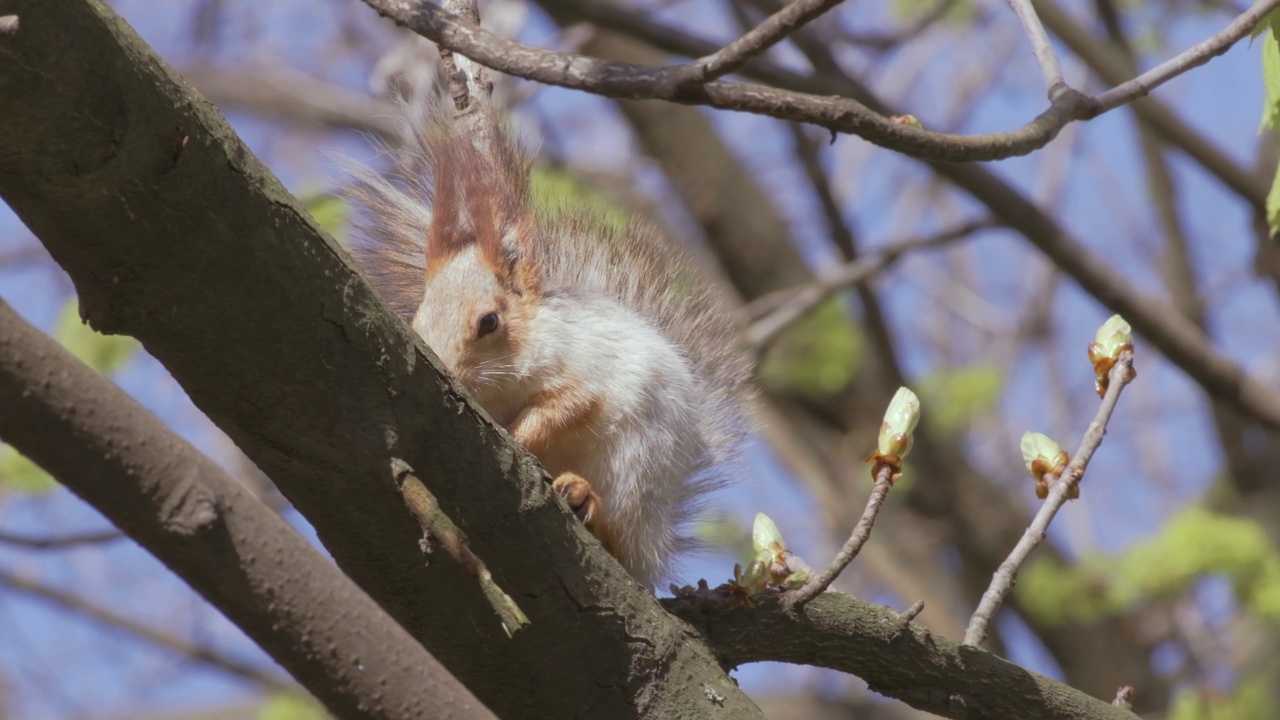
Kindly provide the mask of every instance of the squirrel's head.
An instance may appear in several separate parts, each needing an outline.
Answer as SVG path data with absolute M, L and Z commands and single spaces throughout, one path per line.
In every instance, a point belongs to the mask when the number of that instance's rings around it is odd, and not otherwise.
M 536 263 L 535 239 L 539 229 L 524 200 L 524 186 L 508 182 L 510 174 L 494 167 L 467 139 L 454 136 L 448 146 L 437 148 L 431 224 L 425 247 L 425 279 L 422 299 L 411 325 L 470 392 L 482 398 L 488 389 L 498 389 L 515 378 L 513 370 L 543 291 Z

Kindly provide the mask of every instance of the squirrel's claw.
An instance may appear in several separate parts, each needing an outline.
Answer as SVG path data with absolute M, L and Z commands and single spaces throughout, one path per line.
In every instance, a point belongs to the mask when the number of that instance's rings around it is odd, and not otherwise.
M 606 550 L 615 557 L 620 557 L 618 540 L 610 528 L 606 526 L 602 515 L 603 501 L 586 479 L 572 472 L 565 472 L 556 477 L 552 484 L 554 490 L 560 494 L 584 525 L 602 544 Z
M 553 482 L 553 489 L 560 494 L 583 523 L 590 529 L 593 525 L 592 521 L 599 513 L 602 502 L 600 497 L 593 489 L 588 481 L 575 473 L 566 472 L 559 475 Z

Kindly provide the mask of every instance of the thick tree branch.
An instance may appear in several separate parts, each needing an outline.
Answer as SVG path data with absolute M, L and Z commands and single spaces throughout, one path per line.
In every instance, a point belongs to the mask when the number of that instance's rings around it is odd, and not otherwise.
M 277 485 L 314 528 L 339 565 L 484 702 L 505 718 L 567 717 L 589 710 L 594 718 L 759 716 L 759 711 L 722 671 L 712 656 L 599 546 L 553 492 L 540 468 L 468 400 L 411 330 L 377 297 L 336 242 L 322 234 L 284 188 L 257 162 L 220 117 L 101 3 L 0 0 L 0 11 L 28 11 L 35 20 L 0 46 L 0 194 L 71 275 L 90 323 L 100 331 L 132 334 L 165 365 L 192 398 Z M 416 526 L 393 483 L 392 457 L 407 461 L 532 624 L 513 639 L 505 634 L 473 578 L 446 557 L 423 568 Z M 703 688 L 712 688 L 723 703 L 709 702 Z M 537 668 L 555 669 L 552 683 Z
M 423 712 L 458 719 L 494 717 L 471 694 L 399 626 L 279 517 L 122 391 L 23 320 L 8 305 L 0 301 L 0 436 L 97 509 L 197 590 L 287 670 L 338 718 L 420 718 Z M 38 21 L 26 26 L 38 36 Z
M 843 671 L 863 678 L 874 692 L 902 700 L 918 709 L 956 720 L 1008 720 L 1015 717 L 1042 720 L 1135 720 L 1136 715 L 981 650 L 929 632 L 918 624 L 903 621 L 905 615 L 837 592 L 824 593 L 795 614 L 782 611 L 780 594 L 767 596 L 748 610 L 727 601 L 714 590 L 662 601 L 669 611 L 689 622 L 704 636 L 727 668 L 764 660 L 799 662 Z

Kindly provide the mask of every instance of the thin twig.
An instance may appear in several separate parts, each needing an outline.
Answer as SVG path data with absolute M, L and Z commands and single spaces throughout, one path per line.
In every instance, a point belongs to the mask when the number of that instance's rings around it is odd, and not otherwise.
M 429 553 L 433 543 L 439 543 L 458 564 L 479 581 L 481 590 L 500 619 L 503 627 L 509 636 L 519 632 L 531 623 L 516 604 L 496 583 L 483 561 L 472 552 L 464 534 L 442 510 L 435 498 L 416 475 L 410 466 L 400 459 L 392 459 L 392 471 L 405 504 L 424 532 L 424 552 Z
M 893 483 L 894 474 L 899 471 L 892 466 L 886 463 L 880 465 L 876 475 L 876 481 L 865 509 L 849 538 L 828 567 L 820 573 L 814 576 L 802 587 L 784 595 L 783 604 L 787 611 L 798 609 L 825 591 L 856 556 L 869 538 L 879 511 Z
M 450 48 L 437 45 L 441 58 L 456 112 L 461 113 L 466 112 L 471 104 L 471 95 L 468 79 L 466 57 L 461 68 Z M 475 0 L 445 0 L 443 9 L 477 26 L 480 22 L 478 8 Z
M 970 222 L 933 236 L 904 240 L 885 247 L 860 260 L 843 265 L 830 275 L 798 290 L 779 291 L 753 301 L 746 309 L 749 317 L 758 317 L 745 334 L 748 345 L 758 348 L 765 347 L 790 325 L 815 308 L 840 289 L 864 282 L 891 265 L 907 252 L 919 249 L 939 246 L 967 237 L 976 231 L 993 226 L 989 219 Z
M 897 621 L 901 628 L 905 629 L 925 608 L 925 600 L 919 599 L 908 608 L 898 614 Z
M 689 67 L 692 81 L 703 83 L 722 77 L 733 72 L 754 58 L 760 55 L 807 23 L 823 14 L 843 0 L 797 0 L 780 9 L 754 28 L 714 53 L 696 60 Z
M 442 44 L 437 44 L 448 80 L 450 92 L 455 106 L 455 115 L 477 147 L 487 152 L 494 147 L 494 128 L 489 111 L 492 100 L 493 81 L 484 65 L 467 56 L 455 54 L 452 49 Z M 476 0 L 443 0 L 443 10 L 476 27 L 480 26 L 480 16 Z
M 822 208 L 833 244 L 838 248 L 843 258 L 847 262 L 854 260 L 858 254 L 853 229 L 845 219 L 841 210 L 841 204 L 827 174 L 823 169 L 820 156 L 820 142 L 806 133 L 807 128 L 799 123 L 789 123 L 798 159 L 815 192 Z
M 1249 35 L 1265 16 L 1280 6 L 1280 0 L 1266 0 L 1255 5 L 1240 15 L 1221 31 L 1140 75 L 1094 97 L 1099 107 L 1100 114 L 1149 94 L 1153 89 L 1226 52 L 1237 42 Z
M 158 630 L 91 603 L 82 597 L 44 585 L 34 580 L 0 570 L 0 587 L 33 596 L 69 611 L 92 619 L 104 625 L 122 630 L 155 646 L 253 682 L 273 690 L 280 690 L 296 687 L 285 678 L 278 676 L 266 669 L 257 667 L 226 656 L 212 648 L 196 644 L 179 637 Z
M 103 531 L 60 537 L 30 537 L 0 532 L 0 544 L 11 545 L 34 550 L 59 550 L 88 545 L 97 545 L 125 538 L 124 534 L 118 530 Z
M 1132 105 L 1133 112 L 1162 137 L 1187 154 L 1227 187 L 1242 197 L 1259 212 L 1264 211 L 1270 182 L 1256 176 L 1197 129 L 1193 128 L 1168 106 L 1157 100 L 1148 99 Z M 1119 86 L 1137 74 L 1137 67 L 1115 46 L 1081 23 L 1054 0 L 1031 0 L 1045 26 L 1106 85 Z
M 985 593 L 966 630 L 964 644 L 978 646 L 985 640 L 987 626 L 1013 584 L 1019 569 L 1038 545 L 1044 540 L 1050 523 L 1066 501 L 1069 491 L 1079 483 L 1092 456 L 1100 445 L 1121 392 L 1136 376 L 1133 366 L 1133 352 L 1129 350 L 1122 353 L 1109 374 L 1109 386 L 1095 417 L 1089 426 L 1077 452 L 1061 476 L 1053 485 L 1047 498 L 1017 545 L 995 573 L 990 586 Z
M 1032 46 L 1033 52 L 1040 68 L 1048 93 L 1048 98 L 1052 102 L 1061 94 L 1071 89 L 1064 80 L 1056 55 L 1053 50 L 1046 32 L 1029 0 L 1006 0 L 1017 16 Z

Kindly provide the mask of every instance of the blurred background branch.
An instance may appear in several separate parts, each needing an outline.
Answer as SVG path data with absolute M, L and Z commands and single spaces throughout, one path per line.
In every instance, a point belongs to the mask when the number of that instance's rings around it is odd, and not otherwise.
M 1280 379 L 1280 267 L 1265 210 L 1278 152 L 1271 133 L 1255 134 L 1267 102 L 1259 58 L 1268 34 L 1110 114 L 1074 125 L 1031 156 L 988 165 L 915 162 L 852 137 L 783 121 L 652 101 L 611 100 L 499 78 L 495 93 L 531 147 L 541 147 L 538 180 L 556 200 L 587 201 L 606 213 L 643 215 L 693 250 L 744 317 L 802 288 L 826 287 L 839 268 L 867 267 L 897 242 L 973 227 L 962 239 L 903 257 L 831 292 L 782 327 L 759 358 L 757 415 L 765 420 L 741 487 L 725 494 L 722 519 L 703 533 L 719 552 L 689 564 L 680 581 L 727 579 L 754 513 L 766 507 L 796 548 L 813 562 L 833 555 L 861 511 L 871 488 L 864 465 L 888 398 L 900 384 L 917 389 L 927 409 L 903 480 L 884 507 L 871 540 L 835 587 L 900 609 L 924 597 L 920 625 L 957 639 L 992 575 L 1025 530 L 1038 505 L 1016 449 L 1022 431 L 1052 426 L 1055 437 L 1077 437 L 1097 407 L 1084 349 L 1101 319 L 1117 309 L 1133 322 L 1143 354 L 1142 381 L 1128 390 L 1078 501 L 1068 504 L 992 622 L 988 648 L 1109 702 L 1120 685 L 1135 686 L 1134 707 L 1147 717 L 1263 719 L 1280 715 L 1276 593 L 1280 591 L 1280 445 L 1276 436 Z M 329 191 L 345 180 L 335 154 L 382 164 L 378 143 L 400 143 L 393 97 L 431 84 L 439 58 L 429 43 L 395 28 L 354 0 L 199 0 L 160 8 L 147 0 L 117 0 L 111 4 L 223 111 L 326 229 L 342 237 L 347 212 Z M 851 98 L 896 138 L 913 132 L 886 119 L 910 113 L 932 132 L 969 135 L 1016 127 L 1045 108 L 1045 85 L 1017 19 L 1002 2 L 896 0 L 835 6 L 732 71 L 723 82 L 751 81 L 797 93 Z M 68 624 L 63 604 L 0 586 L 0 706 L 14 717 L 143 717 L 180 708 L 261 702 L 271 690 L 156 653 L 137 642 Z M 503 38 L 622 63 L 667 67 L 710 55 L 790 5 L 773 0 L 637 0 L 614 2 L 492 0 L 481 5 L 484 27 Z M 309 529 L 186 397 L 160 364 L 136 347 L 81 333 L 66 277 L 12 217 L 0 218 L 0 295 L 266 497 L 299 529 Z M 1090 96 L 1121 84 L 1220 31 L 1248 9 L 1231 2 L 1114 3 L 1108 0 L 1031 0 L 1068 83 Z M 120 614 L 145 592 L 153 627 L 264 668 L 270 661 L 130 543 L 87 544 L 51 554 L 0 542 L 0 570 Z M 819 669 L 757 663 L 735 674 L 770 717 L 909 718 L 920 713 L 876 699 L 862 683 Z M 0 527 L 19 540 L 72 538 L 101 529 L 103 520 L 6 447 L 0 451 Z

